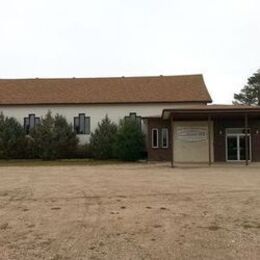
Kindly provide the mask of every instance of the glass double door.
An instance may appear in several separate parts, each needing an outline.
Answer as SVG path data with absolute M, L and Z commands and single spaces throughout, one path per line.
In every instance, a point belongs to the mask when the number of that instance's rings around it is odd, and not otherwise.
M 246 160 L 246 138 L 244 134 L 238 134 L 236 135 L 227 135 L 227 161 L 242 161 Z M 251 138 L 249 134 L 247 139 L 248 145 L 248 160 L 251 160 Z

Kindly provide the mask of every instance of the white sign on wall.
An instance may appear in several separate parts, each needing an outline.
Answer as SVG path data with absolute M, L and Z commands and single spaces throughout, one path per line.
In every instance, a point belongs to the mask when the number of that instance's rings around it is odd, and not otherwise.
M 182 141 L 191 142 L 197 142 L 206 141 L 207 139 L 207 133 L 208 129 L 205 127 L 206 128 L 200 127 L 201 128 L 189 127 L 177 127 L 177 139 Z

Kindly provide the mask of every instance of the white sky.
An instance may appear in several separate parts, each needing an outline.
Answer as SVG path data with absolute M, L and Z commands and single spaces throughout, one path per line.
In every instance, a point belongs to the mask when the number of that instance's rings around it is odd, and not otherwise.
M 81 77 L 163 75 L 190 74 L 203 73 L 207 85 L 215 103 L 230 103 L 233 98 L 233 94 L 241 89 L 249 76 L 260 68 L 260 1 L 256 0 L 86 0 L 0 0 L 0 78 L 63 77 Z

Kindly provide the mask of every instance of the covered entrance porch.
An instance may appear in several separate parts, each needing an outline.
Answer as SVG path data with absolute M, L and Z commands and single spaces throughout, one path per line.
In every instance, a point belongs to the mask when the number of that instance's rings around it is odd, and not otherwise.
M 215 162 L 242 162 L 248 165 L 251 161 L 260 162 L 260 108 L 256 107 L 236 105 L 201 105 L 199 106 L 185 107 L 173 109 L 164 109 L 162 119 L 170 121 L 170 130 L 172 142 L 171 153 L 171 164 L 173 168 L 176 163 L 207 163 L 210 165 Z

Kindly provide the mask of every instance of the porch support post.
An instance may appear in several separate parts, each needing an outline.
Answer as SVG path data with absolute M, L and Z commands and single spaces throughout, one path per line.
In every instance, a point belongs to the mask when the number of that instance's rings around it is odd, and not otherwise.
M 170 121 L 170 127 L 171 125 L 170 129 L 170 133 L 171 149 L 171 167 L 174 168 L 174 139 L 173 134 L 174 136 L 173 129 L 173 116 L 171 113 L 170 119 L 171 123 Z
M 245 113 L 245 157 L 246 161 L 245 162 L 247 167 L 248 165 L 248 158 L 249 160 L 248 155 L 249 154 L 248 151 L 249 150 L 248 143 L 248 115 L 249 114 Z
M 212 115 L 208 114 L 208 152 L 209 158 L 208 158 L 209 160 L 208 163 L 210 167 L 212 163 L 211 146 L 211 116 Z

